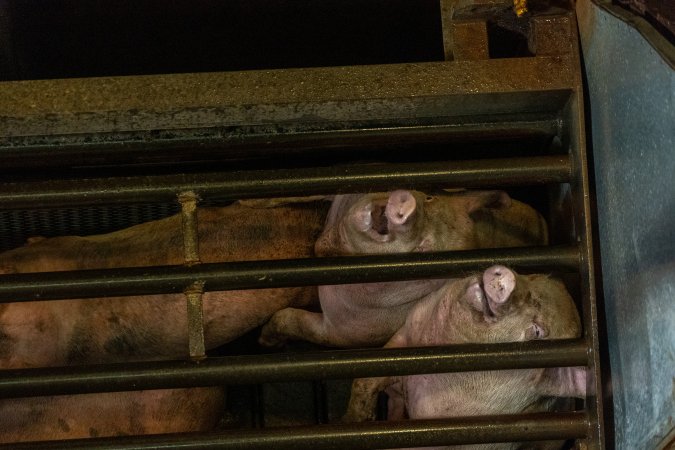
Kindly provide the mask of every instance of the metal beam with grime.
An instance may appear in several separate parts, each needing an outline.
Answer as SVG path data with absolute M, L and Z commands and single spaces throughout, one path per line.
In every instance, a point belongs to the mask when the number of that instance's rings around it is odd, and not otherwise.
M 0 449 L 25 450 L 31 449 L 52 450 L 141 450 L 179 448 L 183 450 L 212 450 L 225 448 L 243 450 L 265 450 L 271 448 L 282 450 L 302 450 L 306 449 L 339 450 L 345 449 L 362 450 L 394 447 L 403 443 L 416 446 L 451 445 L 496 442 L 511 442 L 575 439 L 586 438 L 589 420 L 585 412 L 567 412 L 440 419 L 414 420 L 394 422 L 373 422 L 240 430 L 228 430 L 220 432 L 101 438 L 1 445 Z
M 575 245 L 471 250 L 422 253 L 312 258 L 282 260 L 212 263 L 189 266 L 164 266 L 0 275 L 0 303 L 28 301 L 157 294 L 164 293 L 180 293 L 197 281 L 204 282 L 204 291 L 255 289 L 369 282 L 395 281 L 428 278 L 446 278 L 471 272 L 497 264 L 503 264 L 529 272 L 548 270 L 577 271 L 579 266 L 579 248 Z
M 588 362 L 587 344 L 584 340 L 539 341 L 493 344 L 468 344 L 440 347 L 338 350 L 318 352 L 280 353 L 209 358 L 200 361 L 182 360 L 82 366 L 74 373 L 69 367 L 0 370 L 0 398 L 10 398 L 45 395 L 55 395 L 134 390 L 216 386 L 231 384 L 252 384 L 266 382 L 301 381 L 323 379 L 345 379 L 363 377 L 408 375 L 413 374 L 576 366 L 586 366 Z
M 537 185 L 570 182 L 572 168 L 568 155 L 554 155 L 533 157 L 416 163 L 412 164 L 383 164 L 353 165 L 277 170 L 256 170 L 225 173 L 188 174 L 49 181 L 24 183 L 0 183 L 0 202 L 5 210 L 37 207 L 78 206 L 106 203 L 113 204 L 171 201 L 181 192 L 192 191 L 201 198 L 240 199 L 262 197 L 272 197 L 359 192 L 396 188 L 418 188 L 429 186 L 452 188 L 471 188 Z

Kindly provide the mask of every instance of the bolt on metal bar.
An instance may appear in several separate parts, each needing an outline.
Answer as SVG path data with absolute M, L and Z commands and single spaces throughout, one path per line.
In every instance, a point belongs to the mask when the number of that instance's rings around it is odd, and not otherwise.
M 580 366 L 586 366 L 588 362 L 587 342 L 581 338 L 573 340 L 540 341 L 494 344 L 468 344 L 448 346 L 386 349 L 362 349 L 299 353 L 284 353 L 220 357 L 194 361 L 186 360 L 172 361 L 139 362 L 120 364 L 79 366 L 77 374 L 69 367 L 0 370 L 0 398 L 154 389 L 293 381 L 324 379 L 344 379 L 364 377 L 511 369 Z
M 191 267 L 172 266 L 19 274 L 0 275 L 0 303 L 27 301 L 156 294 L 161 293 L 180 293 L 197 280 L 205 281 L 204 291 L 213 291 L 334 284 L 340 284 L 407 280 L 426 278 L 449 278 L 471 272 L 497 264 L 503 264 L 527 272 L 553 270 L 577 271 L 579 264 L 579 248 L 575 245 L 492 249 L 423 253 L 357 256 L 200 264 Z
M 402 445 L 418 447 L 488 443 L 576 439 L 584 439 L 587 435 L 589 421 L 585 412 L 566 412 L 453 418 L 399 421 L 353 423 L 259 429 L 229 430 L 219 432 L 102 438 L 12 444 L 0 445 L 0 449 L 26 450 L 31 449 L 54 450 L 68 449 L 77 450 L 141 450 L 179 448 L 183 450 L 209 450 L 225 448 L 243 450 L 266 450 L 270 448 L 285 450 L 319 449 L 324 450 L 362 450 L 400 447 Z
M 344 193 L 390 189 L 394 186 L 400 188 L 421 188 L 426 186 L 463 187 L 486 187 L 560 183 L 570 181 L 572 167 L 568 155 L 418 163 L 357 165 L 291 169 L 242 171 L 225 173 L 212 173 L 74 180 L 57 180 L 42 182 L 0 184 L 0 202 L 5 210 L 36 207 L 59 207 L 111 203 L 128 203 L 170 201 L 174 199 L 177 192 L 194 192 L 202 198 L 213 197 L 234 199 Z
M 206 357 L 203 317 L 203 304 L 202 297 L 204 290 L 204 281 L 196 280 L 184 292 L 187 301 L 188 335 L 189 352 L 192 359 L 202 359 Z M 185 265 L 190 266 L 200 264 L 198 232 L 197 205 L 199 198 L 194 192 L 183 192 L 178 196 L 178 200 L 181 205 L 182 231 L 183 236 Z

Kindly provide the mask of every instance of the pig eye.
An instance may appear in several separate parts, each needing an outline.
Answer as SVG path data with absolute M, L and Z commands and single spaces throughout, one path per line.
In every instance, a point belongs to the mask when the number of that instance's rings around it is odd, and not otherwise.
M 425 201 L 428 202 L 435 200 L 435 197 L 433 196 L 426 196 L 426 197 Z
M 546 337 L 547 333 L 543 327 L 538 324 L 534 323 L 527 329 L 526 334 L 527 339 L 532 339 L 530 340 L 538 339 L 542 339 Z

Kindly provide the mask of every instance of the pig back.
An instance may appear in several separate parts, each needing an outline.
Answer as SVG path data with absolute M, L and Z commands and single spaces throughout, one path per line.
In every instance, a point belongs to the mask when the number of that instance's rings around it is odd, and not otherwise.
M 154 265 L 174 265 L 183 263 L 183 240 L 180 215 L 175 215 L 163 219 L 147 222 L 114 232 L 89 236 L 69 236 L 41 239 L 31 239 L 29 244 L 0 254 L 0 271 L 7 273 L 18 273 L 149 266 Z M 240 260 L 279 259 L 312 256 L 315 239 L 321 231 L 323 222 L 328 208 L 322 201 L 309 204 L 283 206 L 275 208 L 255 208 L 236 203 L 226 207 L 198 209 L 199 248 L 201 262 L 222 262 Z
M 179 293 L 154 295 L 40 302 L 10 303 L 0 306 L 0 367 L 22 367 L 184 357 L 187 349 L 185 297 Z M 179 264 L 183 261 L 183 242 L 180 216 L 176 215 L 111 233 L 85 237 L 71 236 L 40 240 L 0 255 L 0 269 L 7 273 L 13 273 Z M 198 213 L 201 261 L 206 262 L 311 257 L 314 240 L 321 229 L 327 207 L 323 202 L 274 208 L 252 208 L 236 204 L 221 208 L 200 208 Z M 297 301 L 306 302 L 313 294 L 313 288 L 290 288 L 253 291 L 207 292 L 204 296 L 204 320 L 207 349 L 221 345 L 262 323 L 275 311 Z
M 478 248 L 517 247 L 535 245 L 548 245 L 548 229 L 544 218 L 532 207 L 519 201 L 512 199 L 509 207 L 498 209 L 480 209 L 473 214 L 476 239 Z

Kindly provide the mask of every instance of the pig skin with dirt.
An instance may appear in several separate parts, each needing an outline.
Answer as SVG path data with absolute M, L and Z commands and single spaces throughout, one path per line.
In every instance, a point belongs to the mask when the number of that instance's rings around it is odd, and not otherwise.
M 484 248 L 511 247 L 548 244 L 547 224 L 539 213 L 526 204 L 513 200 L 503 191 L 468 191 L 430 195 L 415 191 L 398 190 L 391 193 L 336 196 L 328 214 L 325 227 L 315 246 L 317 256 L 420 252 Z M 293 308 L 279 310 L 263 328 L 259 343 L 269 346 L 281 346 L 289 339 L 301 339 L 328 346 L 349 347 L 383 345 L 402 325 L 408 312 L 416 300 L 441 287 L 446 280 L 418 280 L 411 281 L 319 286 L 319 296 L 322 314 Z
M 413 347 L 457 344 L 518 342 L 539 339 L 562 339 L 579 337 L 581 332 L 580 319 L 573 301 L 563 284 L 545 275 L 519 275 L 504 266 L 493 266 L 481 274 L 447 282 L 439 289 L 420 300 L 410 311 L 404 324 L 384 347 Z M 550 410 L 554 397 L 586 397 L 586 368 L 567 368 L 528 369 L 419 375 L 356 379 L 353 384 L 352 394 L 344 420 L 350 422 L 374 419 L 377 393 L 391 386 L 387 392 L 401 395 L 408 418 L 415 419 L 524 413 Z M 518 448 L 516 443 L 502 443 L 452 447 L 433 447 L 437 449 L 452 448 L 478 450 L 502 450 Z M 560 443 L 542 444 L 533 448 L 560 448 Z M 403 418 L 399 410 L 398 420 Z
M 181 294 L 173 294 L 58 301 L 0 304 L 0 369 L 184 358 L 188 356 L 186 298 Z M 128 392 L 0 400 L 0 441 L 58 439 L 125 434 L 195 431 L 213 428 L 222 409 L 223 394 L 219 388 Z M 328 206 L 315 202 L 310 204 L 282 206 L 277 208 L 252 208 L 237 203 L 221 208 L 199 208 L 198 213 L 199 247 L 201 262 L 299 258 L 312 256 L 314 244 L 321 230 Z M 164 219 L 145 223 L 112 233 L 85 237 L 71 236 L 46 239 L 31 239 L 29 245 L 0 254 L 0 273 L 17 273 L 183 264 L 183 246 L 180 215 Z M 276 311 L 285 307 L 305 305 L 316 296 L 314 287 L 208 292 L 203 297 L 206 349 L 221 345 L 262 324 Z M 175 414 L 176 408 L 193 408 L 188 414 Z

